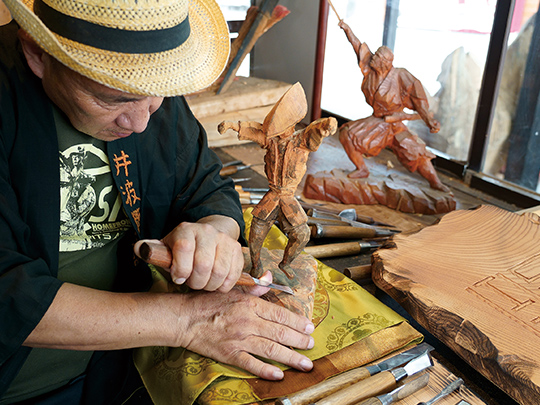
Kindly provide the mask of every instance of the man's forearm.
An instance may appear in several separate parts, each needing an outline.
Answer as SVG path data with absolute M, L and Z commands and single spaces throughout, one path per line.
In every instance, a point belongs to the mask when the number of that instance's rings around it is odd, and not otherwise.
M 127 293 L 113 293 L 65 283 L 59 290 L 53 302 L 40 322 L 24 343 L 25 346 L 77 350 L 109 350 L 158 345 L 175 346 L 181 339 L 177 331 L 183 331 L 182 322 L 188 323 L 187 318 L 178 317 L 173 308 L 181 308 L 185 299 L 181 294 Z

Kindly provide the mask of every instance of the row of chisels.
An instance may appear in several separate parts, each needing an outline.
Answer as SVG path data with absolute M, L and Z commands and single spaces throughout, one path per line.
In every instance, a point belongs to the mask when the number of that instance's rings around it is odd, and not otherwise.
M 429 344 L 423 343 L 374 365 L 356 368 L 337 375 L 289 396 L 280 398 L 275 403 L 279 405 L 350 405 L 354 404 L 367 405 L 389 405 L 417 392 L 429 383 L 429 373 L 420 373 L 434 366 L 429 352 L 434 349 Z M 417 405 L 430 405 L 458 388 L 464 382 L 460 379 L 454 381 L 430 401 Z M 408 377 L 406 382 L 402 383 Z
M 306 247 L 305 252 L 318 259 L 332 257 L 355 255 L 381 247 L 383 242 L 400 231 L 391 225 L 375 221 L 370 217 L 358 215 L 354 209 L 345 209 L 338 213 L 333 212 L 320 208 L 315 205 L 307 203 L 300 199 L 300 202 L 308 217 L 307 224 L 310 229 L 310 236 L 311 240 L 328 239 L 350 240 L 350 243 L 342 241 L 324 244 L 318 244 Z M 245 188 L 241 186 L 235 186 L 243 204 L 257 204 L 269 189 L 253 188 Z

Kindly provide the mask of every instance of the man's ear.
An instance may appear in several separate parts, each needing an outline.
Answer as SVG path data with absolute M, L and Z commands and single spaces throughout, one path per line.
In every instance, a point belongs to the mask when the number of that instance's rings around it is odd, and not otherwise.
M 22 46 L 23 52 L 29 66 L 33 73 L 41 79 L 43 77 L 45 65 L 44 60 L 48 55 L 46 53 L 32 38 L 26 31 L 20 29 L 18 32 L 18 36 Z

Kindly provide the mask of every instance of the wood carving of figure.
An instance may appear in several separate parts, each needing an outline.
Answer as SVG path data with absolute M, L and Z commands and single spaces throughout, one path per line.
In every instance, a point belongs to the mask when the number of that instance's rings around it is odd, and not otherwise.
M 369 117 L 344 124 L 339 128 L 339 138 L 347 154 L 357 169 L 349 174 L 349 178 L 364 178 L 370 176 L 362 155 L 376 156 L 386 147 L 392 150 L 403 165 L 411 172 L 416 171 L 426 179 L 432 188 L 444 191 L 450 191 L 439 179 L 431 162 L 435 155 L 426 149 L 425 143 L 415 134 L 410 132 L 402 120 L 422 119 L 430 129 L 431 134 L 440 130 L 440 123 L 431 116 L 426 94 L 420 81 L 404 68 L 393 68 L 393 53 L 388 47 L 382 46 L 373 54 L 367 45 L 359 41 L 348 25 L 341 20 L 338 25 L 343 29 L 357 56 L 359 66 L 364 77 L 361 87 L 367 102 L 373 109 L 373 114 Z M 413 115 L 403 112 L 405 108 L 416 111 Z
M 282 97 L 268 114 L 263 123 L 246 121 L 242 122 L 222 122 L 218 127 L 218 131 L 222 134 L 230 128 L 238 133 L 238 139 L 254 141 L 267 151 L 264 158 L 265 171 L 269 184 L 269 190 L 253 210 L 253 218 L 249 238 L 249 247 L 252 264 L 252 275 L 259 278 L 263 272 L 260 260 L 260 255 L 263 242 L 271 227 L 277 219 L 289 239 L 279 268 L 290 278 L 295 277 L 290 264 L 302 251 L 309 240 L 310 234 L 306 215 L 294 194 L 305 173 L 309 153 L 317 150 L 325 137 L 335 134 L 338 122 L 333 117 L 316 120 L 302 130 L 295 130 L 295 125 L 303 119 L 307 112 L 307 103 L 304 91 L 300 83 L 295 83 Z

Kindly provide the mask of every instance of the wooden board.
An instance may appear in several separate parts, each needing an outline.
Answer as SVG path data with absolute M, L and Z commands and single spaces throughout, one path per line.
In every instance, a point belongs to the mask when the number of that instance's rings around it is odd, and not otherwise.
M 273 282 L 280 285 L 289 286 L 293 291 L 295 295 L 292 295 L 272 289 L 262 297 L 266 300 L 289 309 L 293 312 L 305 316 L 311 320 L 313 316 L 315 293 L 317 285 L 317 263 L 315 259 L 308 255 L 300 255 L 291 263 L 295 276 L 293 279 L 289 279 L 285 274 L 278 266 L 282 259 L 284 251 L 280 249 L 270 250 L 262 247 L 261 254 L 261 260 L 264 271 L 271 271 L 273 276 Z M 251 266 L 249 259 L 245 259 L 245 264 L 244 271 L 250 272 Z
M 373 255 L 372 275 L 376 285 L 395 299 L 423 326 L 486 377 L 521 404 L 540 404 L 540 242 L 540 219 L 537 215 L 528 213 L 521 215 L 490 206 L 482 206 L 475 210 L 453 212 L 445 215 L 437 225 L 430 226 L 413 235 L 398 235 L 394 237 L 395 249 L 378 249 Z
M 281 97 L 291 86 L 291 84 L 274 80 L 262 79 L 254 77 L 237 77 L 227 92 L 217 95 L 212 91 L 205 91 L 188 95 L 185 97 L 196 118 L 200 120 L 205 117 L 220 115 L 225 113 L 271 105 L 275 104 Z

